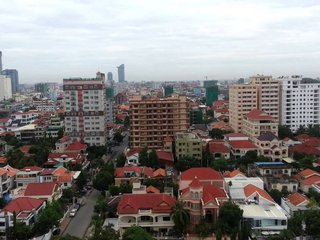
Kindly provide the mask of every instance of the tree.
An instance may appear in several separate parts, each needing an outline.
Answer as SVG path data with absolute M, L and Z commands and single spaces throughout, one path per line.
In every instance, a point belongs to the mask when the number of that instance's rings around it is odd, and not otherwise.
M 240 209 L 239 206 L 231 202 L 227 202 L 220 208 L 218 220 L 217 224 L 219 229 L 220 229 L 222 234 L 229 235 L 233 235 L 239 231 L 241 219 L 242 219 L 243 210 Z
M 121 141 L 122 143 L 124 136 L 120 133 L 122 132 L 117 131 L 117 133 L 116 131 L 113 137 L 113 140 L 120 143 Z
M 280 191 L 276 189 L 272 189 L 269 193 L 271 197 L 272 197 L 274 201 L 280 205 L 281 203 L 282 193 Z
M 79 238 L 75 237 L 68 234 L 65 236 L 58 236 L 53 238 L 53 240 L 82 240 Z
M 315 237 L 315 239 L 319 239 L 320 235 L 320 227 L 319 229 L 320 223 L 320 217 L 319 219 L 320 211 L 318 210 L 313 210 L 305 212 L 305 217 L 306 231 L 307 235 L 309 235 Z
M 297 130 L 296 129 L 295 135 L 298 135 L 303 134 L 307 132 L 307 129 L 302 125 L 301 124 Z
M 194 158 L 189 156 L 188 156 L 180 158 L 177 162 L 176 161 L 175 167 L 177 170 L 182 172 L 190 168 L 199 167 L 201 166 L 200 160 Z
M 111 174 L 107 171 L 100 171 L 96 176 L 94 180 L 93 181 L 93 187 L 98 190 L 101 191 L 106 191 L 108 188 L 113 182 L 113 175 Z
M 247 166 L 247 165 L 255 162 L 256 161 L 257 161 L 258 156 L 256 151 L 252 150 L 248 151 L 247 151 L 245 155 L 238 160 L 237 164 L 239 165 L 243 165 Z
M 59 222 L 59 221 L 63 216 L 63 210 L 60 205 L 56 201 L 52 201 L 41 213 L 38 218 L 36 224 L 35 222 L 33 231 L 37 234 L 35 235 L 42 235 L 48 232 L 54 226 L 58 226 Z
M 148 157 L 148 161 L 146 166 L 153 168 L 159 168 L 160 166 L 160 164 L 159 159 L 155 150 L 156 149 L 153 149 L 149 152 Z
M 211 223 L 206 222 L 203 218 L 200 222 L 200 224 L 197 224 L 195 229 L 197 234 L 200 236 L 198 237 L 204 238 L 210 235 L 214 232 L 215 228 L 214 230 L 214 225 Z
M 145 166 L 147 164 L 148 160 L 148 148 L 146 147 L 142 149 L 139 153 L 139 162 L 141 166 Z
M 102 196 L 100 196 L 97 200 L 95 205 L 94 208 L 94 212 L 99 214 L 100 217 L 104 220 L 106 218 L 106 214 L 108 209 L 108 205 L 104 197 Z
M 125 165 L 126 160 L 126 156 L 122 153 L 123 154 L 118 155 L 116 159 L 116 166 L 117 168 L 122 167 Z
M 291 140 L 294 136 L 294 135 L 291 130 L 289 126 L 283 125 L 279 125 L 278 128 L 278 135 L 280 139 L 282 139 L 286 137 L 291 138 Z
M 119 195 L 120 191 L 118 186 L 112 185 L 110 185 L 109 188 L 109 192 L 111 196 L 115 196 Z
M 175 205 L 172 207 L 171 212 L 171 216 L 175 224 L 175 228 L 176 228 L 178 234 L 180 235 L 185 231 L 190 219 L 188 210 L 184 208 L 184 205 L 182 201 L 177 201 Z
M 81 172 L 77 179 L 76 180 L 76 185 L 78 190 L 82 190 L 85 185 L 86 185 L 87 181 L 87 176 L 86 176 L 87 174 L 83 171 L 81 171 Z
M 210 167 L 216 170 L 217 171 L 224 171 L 228 170 L 228 163 L 226 159 L 222 157 L 222 158 L 217 159 L 212 161 L 210 165 Z
M 130 120 L 129 116 L 126 116 L 124 120 L 124 126 L 127 130 L 129 128 L 130 124 Z
M 120 237 L 119 233 L 114 230 L 110 225 L 106 226 L 99 226 L 99 225 L 94 227 L 94 231 L 92 236 L 87 239 L 90 240 L 119 240 L 120 238 Z
M 203 167 L 207 167 L 211 164 L 214 159 L 212 154 L 208 151 L 207 150 L 203 152 L 202 159 L 202 165 Z
M 62 129 L 61 127 L 58 131 L 57 135 L 57 139 L 59 139 L 63 137 L 64 133 L 63 127 Z
M 14 225 L 14 226 L 9 228 L 6 234 L 7 236 L 7 238 L 5 239 L 12 240 L 23 240 L 30 239 L 32 236 L 32 230 L 30 226 L 28 226 L 23 222 L 19 222 L 15 220 Z
M 2 209 L 6 204 L 6 200 L 5 202 L 4 198 L 1 197 L 0 200 L 0 209 Z
M 119 188 L 120 193 L 124 194 L 125 193 L 132 193 L 132 186 L 133 188 L 132 184 L 126 183 L 121 183 L 120 187 Z
M 127 228 L 124 233 L 122 237 L 122 240 L 155 240 L 150 234 L 145 231 L 142 227 L 138 226 L 134 226 Z

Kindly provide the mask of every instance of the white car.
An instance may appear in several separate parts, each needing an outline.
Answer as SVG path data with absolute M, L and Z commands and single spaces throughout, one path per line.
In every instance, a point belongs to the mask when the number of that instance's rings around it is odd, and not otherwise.
M 74 217 L 76 215 L 77 209 L 72 209 L 69 214 L 70 217 Z

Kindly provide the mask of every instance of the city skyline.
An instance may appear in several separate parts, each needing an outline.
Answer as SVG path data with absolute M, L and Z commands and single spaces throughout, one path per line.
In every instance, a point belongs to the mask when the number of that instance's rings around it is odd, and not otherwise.
M 228 3 L 216 1 L 155 1 L 151 3 L 147 1 L 83 1 L 79 3 L 75 1 L 17 1 L 3 2 L 0 21 L 5 33 L 0 40 L 4 69 L 15 69 L 19 71 L 20 83 L 53 82 L 62 82 L 62 78 L 91 76 L 96 72 L 111 72 L 116 76 L 117 68 L 123 62 L 126 66 L 126 81 L 153 81 L 204 80 L 206 75 L 208 79 L 229 80 L 245 77 L 260 73 L 274 76 L 300 74 L 307 77 L 319 77 L 317 64 L 320 59 L 319 34 L 320 26 L 318 13 L 320 9 L 320 3 L 315 1 L 270 1 L 266 2 L 246 1 L 229 1 Z

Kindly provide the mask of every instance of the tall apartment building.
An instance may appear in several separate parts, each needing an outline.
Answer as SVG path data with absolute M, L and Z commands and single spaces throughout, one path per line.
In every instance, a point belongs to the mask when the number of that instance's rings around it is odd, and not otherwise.
M 0 74 L 0 101 L 4 99 L 8 99 L 12 98 L 12 92 L 11 83 L 11 79 L 8 77 Z
M 122 64 L 116 68 L 118 68 L 118 80 L 120 83 L 125 82 L 125 68 L 124 64 Z
M 258 108 L 258 94 L 259 90 L 258 85 L 244 84 L 236 84 L 229 87 L 229 119 L 230 125 L 235 132 L 238 133 L 242 132 L 242 124 L 243 116 L 248 113 L 253 109 Z
M 260 74 L 253 76 L 250 77 L 250 84 L 258 85 L 258 108 L 271 116 L 276 120 L 279 121 L 279 115 L 280 113 L 279 109 L 280 93 L 280 85 L 278 80 L 273 78 L 269 75 L 258 75 Z
M 278 80 L 274 79 L 269 75 L 258 75 L 250 76 L 250 80 L 248 84 L 237 84 L 229 86 L 229 91 L 230 105 L 229 112 L 230 124 L 235 132 L 241 132 L 242 128 L 241 126 L 242 122 L 243 116 L 248 113 L 253 109 L 258 109 L 263 111 L 271 116 L 279 123 L 279 118 L 280 110 L 279 112 L 280 100 L 280 85 Z
M 189 122 L 187 98 L 184 96 L 173 96 L 165 98 L 156 98 L 142 99 L 141 96 L 134 96 L 129 102 L 131 111 L 130 116 L 130 146 L 135 148 L 137 147 L 162 148 L 164 138 L 168 136 L 174 138 L 175 133 L 180 132 L 186 132 L 189 126 Z
M 14 94 L 18 92 L 19 92 L 19 78 L 18 71 L 15 69 L 6 69 L 2 71 L 2 74 L 7 76 L 10 77 L 11 81 L 11 84 L 12 94 Z
M 281 105 L 280 109 L 281 113 L 281 124 L 289 126 L 292 131 L 296 131 L 300 125 L 307 127 L 309 125 L 320 124 L 320 113 L 319 109 L 320 101 L 320 81 L 312 79 L 304 78 L 298 75 L 292 76 L 283 76 L 276 79 L 280 82 L 281 90 Z
M 100 146 L 106 144 L 106 108 L 105 85 L 105 75 L 98 72 L 96 78 L 77 78 L 63 79 L 64 100 L 65 120 L 65 131 L 70 138 L 86 142 L 90 145 L 95 145 Z

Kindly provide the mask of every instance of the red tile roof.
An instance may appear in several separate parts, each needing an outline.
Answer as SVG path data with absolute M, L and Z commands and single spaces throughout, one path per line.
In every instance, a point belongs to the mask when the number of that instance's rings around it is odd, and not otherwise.
M 252 110 L 248 113 L 246 115 L 247 118 L 254 120 L 274 120 L 274 118 L 263 111 L 262 111 L 258 109 L 254 109 Z
M 209 145 L 209 152 L 212 153 L 230 153 L 230 149 L 228 147 L 221 143 L 210 142 L 208 143 Z
M 52 196 L 57 189 L 58 189 L 58 185 L 56 183 L 52 182 L 45 182 L 43 183 L 30 183 L 28 184 L 24 193 L 25 196 Z
M 289 152 L 295 152 L 302 153 L 308 155 L 313 155 L 320 156 L 320 150 L 314 147 L 307 146 L 305 142 L 304 144 L 299 144 L 289 147 Z
M 228 138 L 233 137 L 248 137 L 248 136 L 242 133 L 231 133 L 223 135 Z
M 3 156 L 0 156 L 0 164 L 5 164 L 7 162 L 7 158 Z
M 166 170 L 161 168 L 158 169 L 153 172 L 153 177 L 165 177 L 166 175 Z
M 299 172 L 298 175 L 299 177 L 303 179 L 308 178 L 312 176 L 316 175 L 320 176 L 320 173 L 317 172 L 313 170 L 309 169 L 305 169 L 305 170 Z
M 167 152 L 162 150 L 157 150 L 156 153 L 160 161 L 161 160 L 173 162 L 174 161 L 173 154 L 171 152 Z
M 216 200 L 218 198 L 224 198 L 225 200 L 229 198 L 224 190 L 213 185 L 205 185 L 203 189 L 203 195 L 202 200 L 203 198 L 203 203 L 205 204 L 212 200 Z
M 257 146 L 252 143 L 248 140 L 236 140 L 232 141 L 229 141 L 229 143 L 233 149 L 257 149 Z
M 10 119 L 11 118 L 0 118 L 0 123 L 7 123 Z
M 196 189 L 198 189 L 203 187 L 199 180 L 198 179 L 196 175 L 195 177 L 189 185 L 189 188 Z
M 244 193 L 247 198 L 251 196 L 255 193 L 259 194 L 262 197 L 272 202 L 274 202 L 274 201 L 270 195 L 264 190 L 259 188 L 254 185 L 250 184 L 249 184 L 245 187 L 244 188 Z
M 43 168 L 36 166 L 27 166 L 22 169 L 20 170 L 23 171 L 39 171 L 39 172 L 43 170 Z
M 67 148 L 66 151 L 77 151 L 86 150 L 87 146 L 86 144 L 79 142 L 73 142 L 75 143 L 71 143 Z
M 127 153 L 127 157 L 129 157 L 137 153 L 139 153 L 144 149 L 140 148 L 133 148 L 129 149 L 129 151 Z
M 64 136 L 58 140 L 60 143 L 66 142 L 70 140 L 70 137 L 66 135 Z
M 144 210 L 149 209 L 154 213 L 169 213 L 171 212 L 171 208 L 174 206 L 176 201 L 175 198 L 167 194 L 158 194 L 154 193 L 156 194 L 124 194 L 122 197 L 118 206 L 118 213 L 121 214 L 137 214 L 139 211 L 139 209 Z
M 19 147 L 19 150 L 25 154 L 29 154 L 29 151 L 32 146 L 33 145 L 26 145 Z
M 209 168 L 191 168 L 181 173 L 181 180 L 192 180 L 196 177 L 200 180 L 223 180 L 222 174 L 213 169 Z
M 244 176 L 246 175 L 239 170 L 237 169 L 231 172 L 229 171 L 226 171 L 223 175 L 223 177 L 230 178 L 232 178 L 238 175 L 240 175 Z
M 43 199 L 38 199 L 26 197 L 21 197 L 16 199 L 15 199 L 8 203 L 8 204 L 1 210 L 13 213 L 14 212 L 18 213 L 22 211 L 32 211 L 33 209 L 37 209 L 42 205 L 45 200 Z
M 290 194 L 287 198 L 289 202 L 295 206 L 297 206 L 309 200 L 308 199 L 305 195 L 299 194 L 301 193 L 295 192 L 297 193 Z
M 320 176 L 318 175 L 316 176 L 312 176 L 308 178 L 301 180 L 300 181 L 301 184 L 306 185 L 313 185 L 319 183 L 320 183 Z

